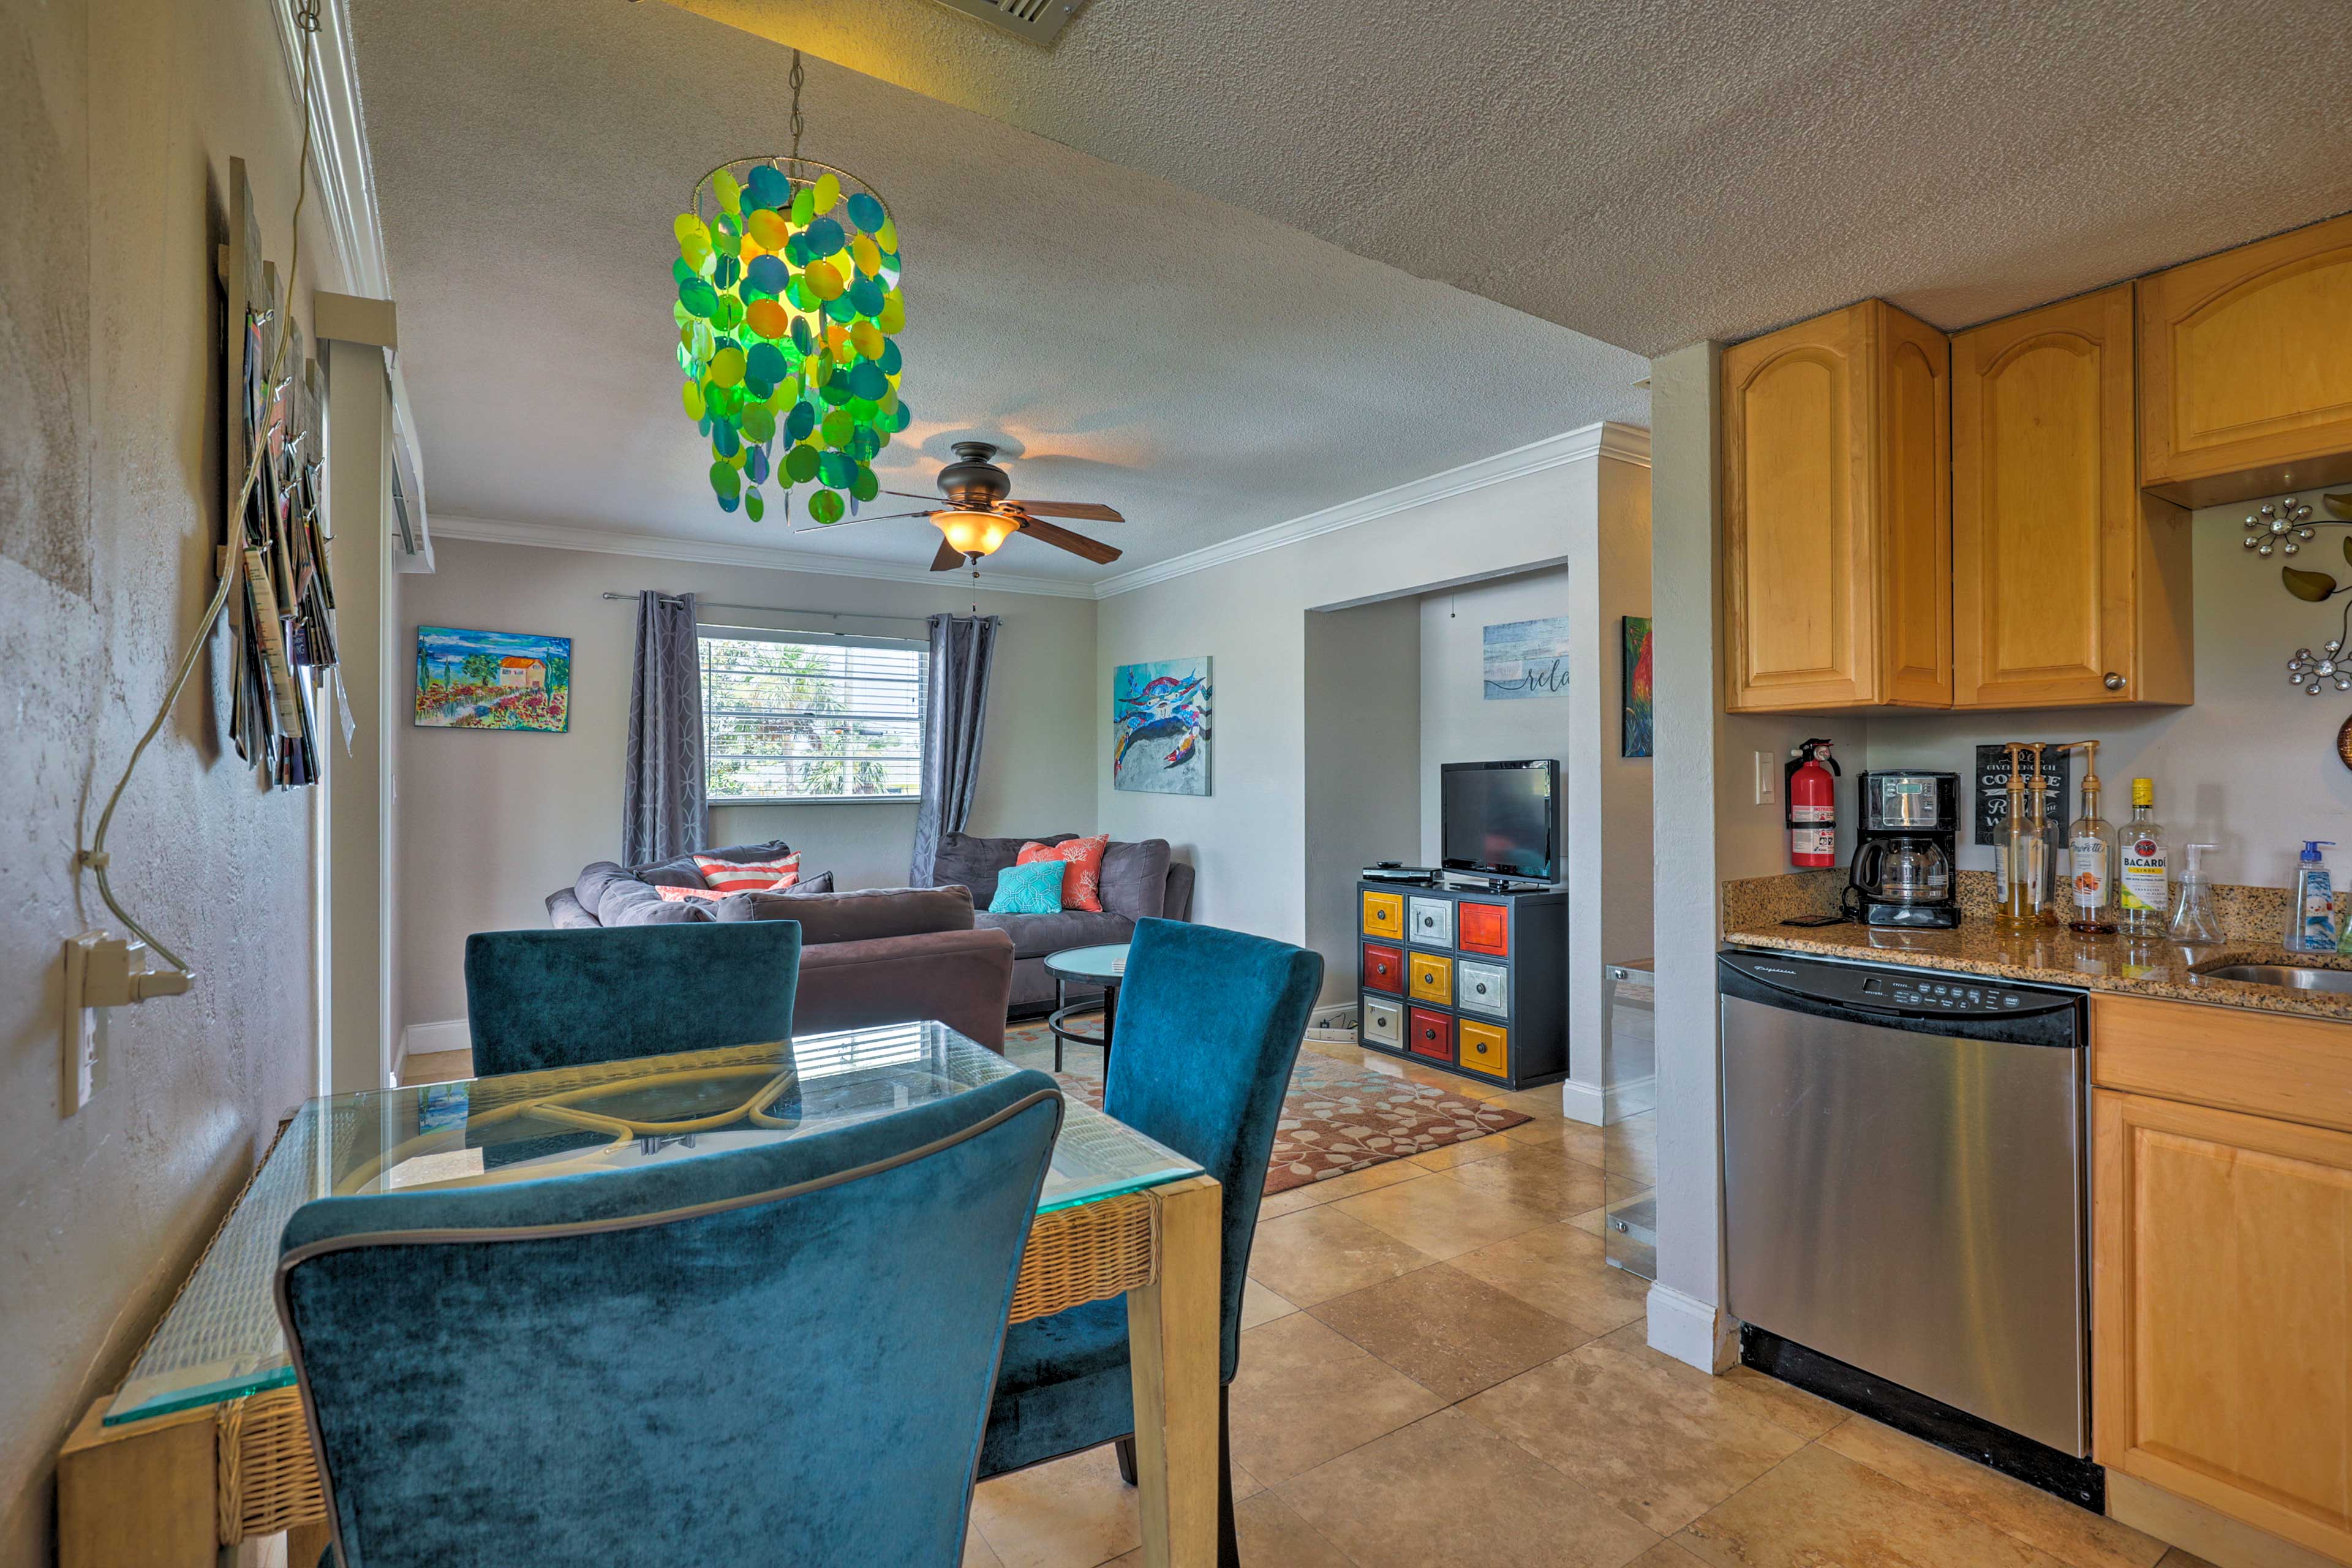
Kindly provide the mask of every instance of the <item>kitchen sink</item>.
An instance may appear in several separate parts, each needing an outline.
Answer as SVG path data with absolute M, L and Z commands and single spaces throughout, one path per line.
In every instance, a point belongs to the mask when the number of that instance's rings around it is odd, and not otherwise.
M 2202 977 L 2290 989 L 2352 994 L 2352 970 L 2303 968 L 2269 964 L 2236 963 L 2195 971 Z

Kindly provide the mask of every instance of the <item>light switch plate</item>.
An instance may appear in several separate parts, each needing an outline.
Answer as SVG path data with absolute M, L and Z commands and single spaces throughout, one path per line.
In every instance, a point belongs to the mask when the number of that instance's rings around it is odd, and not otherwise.
M 1778 757 L 1770 752 L 1759 751 L 1752 752 L 1754 766 L 1754 803 L 1759 805 L 1772 804 L 1775 799 L 1775 788 L 1780 770 Z

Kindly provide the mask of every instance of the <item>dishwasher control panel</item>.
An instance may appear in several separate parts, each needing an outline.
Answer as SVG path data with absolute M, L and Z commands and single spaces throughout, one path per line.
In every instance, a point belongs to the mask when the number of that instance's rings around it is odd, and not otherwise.
M 1865 977 L 1860 990 L 1864 1000 L 1878 1000 L 1901 1008 L 1975 1011 L 2022 1009 L 2030 1005 L 2027 994 L 1987 983 L 1966 984 L 1957 980 L 1933 982 L 1875 974 Z

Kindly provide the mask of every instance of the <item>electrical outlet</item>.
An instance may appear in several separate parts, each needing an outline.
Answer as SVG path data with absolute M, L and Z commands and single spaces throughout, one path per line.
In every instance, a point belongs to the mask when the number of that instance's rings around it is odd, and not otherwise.
M 63 1108 L 66 1115 L 76 1114 L 91 1101 L 105 1085 L 107 1063 L 105 1019 L 100 1009 L 86 1004 L 90 958 L 100 943 L 107 940 L 103 931 L 89 931 L 66 940 L 64 946 L 65 976 L 62 1038 L 64 1078 Z
M 1776 786 L 1780 769 L 1778 756 L 1771 752 L 1757 751 L 1752 753 L 1754 767 L 1754 804 L 1761 805 L 1774 803 Z
M 107 1026 L 103 1009 L 138 1004 L 153 997 L 185 994 L 194 983 L 193 973 L 179 968 L 155 969 L 146 943 L 113 937 L 101 931 L 87 931 L 64 942 L 64 1004 L 61 1034 L 64 1058 L 66 1114 L 75 1114 L 104 1089 L 107 1074 Z

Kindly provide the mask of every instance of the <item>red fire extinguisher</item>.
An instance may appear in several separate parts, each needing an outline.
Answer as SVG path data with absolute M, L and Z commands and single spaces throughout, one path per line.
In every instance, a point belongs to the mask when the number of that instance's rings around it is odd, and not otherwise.
M 1832 741 L 1826 738 L 1806 739 L 1792 753 L 1785 767 L 1786 819 L 1790 863 L 1799 868 L 1827 868 L 1836 864 L 1835 776 L 1843 773 L 1831 752 Z

